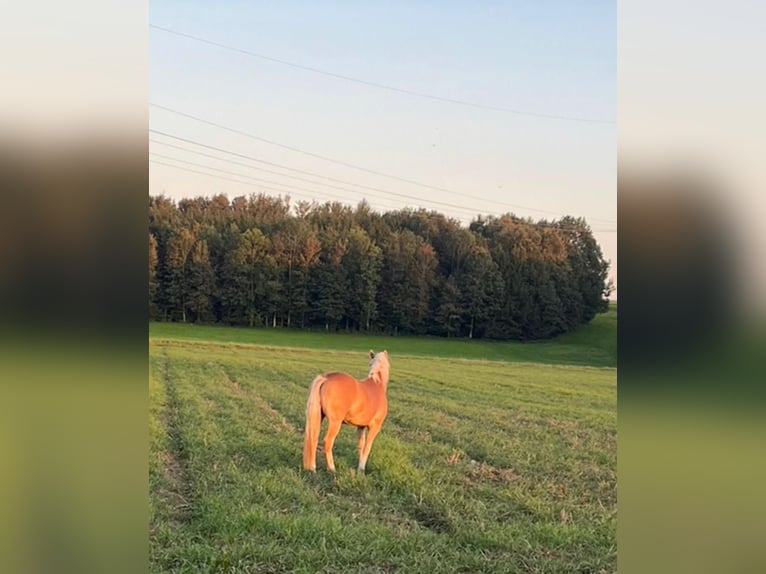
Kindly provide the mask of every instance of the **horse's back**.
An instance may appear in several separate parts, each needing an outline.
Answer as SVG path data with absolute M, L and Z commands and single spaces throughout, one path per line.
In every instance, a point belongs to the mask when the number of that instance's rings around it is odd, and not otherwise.
M 329 372 L 323 374 L 325 380 L 320 391 L 323 397 L 342 398 L 346 398 L 351 401 L 356 400 L 358 392 L 358 381 L 354 377 L 347 373 L 343 372 Z
M 342 377 L 353 378 L 349 373 L 343 372 L 334 371 L 332 372 L 327 372 L 322 375 L 324 378 L 329 379 L 333 378 Z
M 342 418 L 346 423 L 362 425 L 378 411 L 379 407 L 378 401 L 370 401 L 370 396 L 363 384 L 348 373 L 342 372 L 324 373 L 325 381 L 320 389 L 323 412 L 331 418 Z

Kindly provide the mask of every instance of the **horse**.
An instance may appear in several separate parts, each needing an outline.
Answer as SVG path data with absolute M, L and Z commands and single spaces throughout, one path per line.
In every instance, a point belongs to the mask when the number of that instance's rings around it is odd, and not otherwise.
M 387 414 L 387 401 L 386 392 L 389 379 L 389 365 L 388 354 L 386 350 L 376 354 L 370 349 L 369 373 L 366 379 L 359 381 L 347 373 L 339 372 L 329 372 L 315 377 L 310 386 L 306 410 L 306 420 L 303 462 L 305 470 L 316 472 L 316 455 L 321 424 L 324 418 L 329 419 L 324 441 L 324 449 L 328 471 L 335 472 L 334 461 L 332 451 L 334 442 L 343 423 L 356 426 L 358 430 L 358 448 L 359 454 L 358 471 L 363 473 L 373 442 L 380 431 Z

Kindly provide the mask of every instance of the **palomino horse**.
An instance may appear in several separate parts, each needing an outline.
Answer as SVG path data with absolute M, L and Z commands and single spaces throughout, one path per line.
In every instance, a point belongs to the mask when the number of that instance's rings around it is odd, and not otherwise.
M 316 471 L 316 454 L 322 418 L 328 418 L 328 425 L 324 440 L 324 448 L 328 470 L 335 471 L 332 447 L 343 422 L 358 427 L 359 472 L 363 472 L 374 440 L 380 430 L 387 413 L 387 403 L 386 392 L 389 379 L 389 364 L 387 350 L 376 354 L 370 349 L 370 370 L 367 378 L 360 382 L 347 373 L 332 372 L 317 376 L 311 384 L 307 405 L 303 465 L 306 470 Z

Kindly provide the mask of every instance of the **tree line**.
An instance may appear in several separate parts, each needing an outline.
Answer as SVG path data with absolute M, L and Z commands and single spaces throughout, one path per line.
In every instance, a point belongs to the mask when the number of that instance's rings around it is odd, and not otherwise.
M 174 201 L 162 195 L 149 197 L 149 295 L 150 319 L 162 321 L 211 322 L 232 325 L 305 328 L 456 337 L 528 340 L 551 338 L 590 321 L 598 313 L 606 311 L 611 285 L 607 281 L 608 265 L 585 220 L 568 216 L 554 221 L 532 221 L 509 214 L 475 218 L 467 227 L 435 211 L 405 209 L 378 214 L 363 200 L 356 208 L 335 202 L 320 204 L 299 201 L 292 206 L 289 198 L 255 194 L 229 199 L 225 194 Z

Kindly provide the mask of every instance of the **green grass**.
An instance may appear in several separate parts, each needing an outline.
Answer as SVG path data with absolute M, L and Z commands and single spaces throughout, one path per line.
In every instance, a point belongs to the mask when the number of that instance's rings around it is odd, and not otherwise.
M 609 311 L 596 317 L 592 322 L 571 333 L 550 341 L 522 343 L 428 337 L 399 337 L 376 335 L 334 333 L 330 334 L 288 329 L 241 328 L 173 323 L 150 323 L 149 330 L 150 337 L 157 339 L 170 339 L 302 348 L 365 351 L 372 349 L 386 349 L 393 354 L 400 354 L 518 362 L 535 362 L 547 364 L 585 365 L 603 367 L 616 367 L 616 328 L 617 314 L 616 305 L 612 304 Z
M 389 392 L 389 415 L 372 450 L 366 475 L 356 475 L 356 432 L 344 426 L 335 445 L 336 476 L 325 471 L 322 453 L 316 475 L 301 471 L 301 450 L 307 387 L 316 372 L 342 369 L 362 377 L 368 362 L 362 351 L 382 346 L 350 336 L 206 327 L 180 328 L 181 336 L 170 338 L 176 325 L 152 325 L 150 344 L 150 572 L 438 572 L 599 573 L 616 571 L 616 371 L 593 361 L 601 368 L 534 362 L 534 357 L 565 359 L 572 350 L 523 355 L 516 345 L 387 338 L 392 370 Z M 600 340 L 609 338 L 608 323 L 566 336 L 563 346 L 593 350 Z M 445 358 L 426 357 L 429 349 Z

